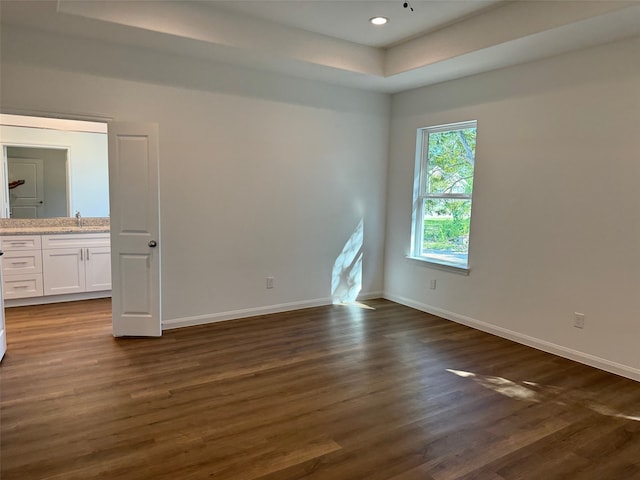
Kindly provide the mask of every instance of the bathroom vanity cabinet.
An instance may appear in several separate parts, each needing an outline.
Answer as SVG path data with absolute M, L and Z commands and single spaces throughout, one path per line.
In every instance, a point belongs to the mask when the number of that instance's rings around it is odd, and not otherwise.
M 30 235 L 8 235 L 0 237 L 2 241 L 2 249 L 5 253 L 2 261 L 4 297 L 9 302 L 13 299 L 35 299 L 40 296 L 43 303 L 84 298 L 67 298 L 71 294 L 85 294 L 99 292 L 104 294 L 87 296 L 86 298 L 94 298 L 98 296 L 109 296 L 111 285 L 110 237 L 108 232 L 99 233 L 73 233 Z M 31 304 L 40 302 L 31 300 Z

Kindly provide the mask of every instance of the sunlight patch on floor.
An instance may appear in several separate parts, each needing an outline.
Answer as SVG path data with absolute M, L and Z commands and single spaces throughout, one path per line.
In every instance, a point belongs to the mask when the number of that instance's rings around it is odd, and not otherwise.
M 484 387 L 506 396 L 519 400 L 536 402 L 540 402 L 539 396 L 537 392 L 524 386 L 502 377 L 486 376 L 479 376 L 470 372 L 446 369 L 450 372 L 464 378 L 469 377 Z
M 373 310 L 375 310 L 375 308 L 358 301 L 355 301 L 351 302 L 334 302 L 334 305 L 343 306 L 354 307 L 362 309 Z
M 640 415 L 628 415 L 594 400 L 591 394 L 577 390 L 572 390 L 550 385 L 542 385 L 529 381 L 517 382 L 501 377 L 481 375 L 471 372 L 452 369 L 446 369 L 446 371 L 462 378 L 469 378 L 483 387 L 505 396 L 518 400 L 538 403 L 549 402 L 564 406 L 581 406 L 602 415 L 640 422 Z

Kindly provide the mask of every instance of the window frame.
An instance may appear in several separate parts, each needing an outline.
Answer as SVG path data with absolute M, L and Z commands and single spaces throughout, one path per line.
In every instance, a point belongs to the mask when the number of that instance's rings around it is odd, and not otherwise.
M 477 120 L 466 121 L 418 128 L 416 138 L 416 160 L 414 176 L 414 182 L 413 203 L 410 258 L 425 262 L 435 267 L 468 275 L 469 271 L 469 246 L 467 246 L 467 257 L 466 266 L 428 256 L 423 254 L 424 234 L 424 205 L 427 200 L 467 200 L 471 202 L 470 220 L 472 215 L 473 205 L 473 187 L 471 194 L 451 193 L 427 193 L 429 158 L 428 159 L 429 135 L 433 133 L 462 130 L 472 128 L 476 129 L 476 142 L 477 140 Z M 475 178 L 475 156 L 473 173 Z

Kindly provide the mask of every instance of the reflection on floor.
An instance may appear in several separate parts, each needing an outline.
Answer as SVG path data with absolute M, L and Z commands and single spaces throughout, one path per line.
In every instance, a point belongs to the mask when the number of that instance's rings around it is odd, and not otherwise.
M 529 381 L 516 382 L 502 377 L 482 375 L 466 371 L 447 369 L 445 370 L 460 377 L 473 379 L 473 381 L 486 388 L 514 399 L 538 403 L 547 402 L 555 402 L 560 405 L 567 405 L 587 408 L 602 415 L 636 421 L 640 421 L 640 412 L 636 415 L 628 415 L 600 403 L 594 399 L 592 394 L 578 390 L 574 390 L 548 385 L 543 385 Z

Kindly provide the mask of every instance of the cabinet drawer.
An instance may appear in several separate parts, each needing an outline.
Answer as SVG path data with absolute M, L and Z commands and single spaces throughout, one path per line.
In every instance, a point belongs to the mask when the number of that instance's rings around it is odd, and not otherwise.
M 41 238 L 39 235 L 31 236 L 6 236 L 2 237 L 2 249 L 6 252 L 22 250 L 37 250 L 41 249 Z
M 8 275 L 4 277 L 3 286 L 5 299 L 23 298 L 41 296 L 43 295 L 43 287 L 42 274 L 26 274 L 22 275 Z
M 41 250 L 29 250 L 19 251 L 7 251 L 3 257 L 2 264 L 2 268 L 4 275 L 42 273 L 42 259 Z
M 94 247 L 110 246 L 110 237 L 109 233 L 91 233 L 87 234 L 65 234 L 42 236 L 42 248 L 45 249 L 64 248 L 85 247 Z

